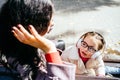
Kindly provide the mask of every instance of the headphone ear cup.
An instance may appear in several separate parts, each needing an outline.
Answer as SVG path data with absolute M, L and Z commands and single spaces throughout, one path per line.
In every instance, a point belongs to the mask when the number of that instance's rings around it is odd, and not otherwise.
M 79 48 L 80 48 L 82 39 L 79 39 L 77 42 L 76 47 Z
M 94 58 L 94 59 L 101 55 L 101 52 L 99 51 L 95 52 L 91 57 L 92 58 Z

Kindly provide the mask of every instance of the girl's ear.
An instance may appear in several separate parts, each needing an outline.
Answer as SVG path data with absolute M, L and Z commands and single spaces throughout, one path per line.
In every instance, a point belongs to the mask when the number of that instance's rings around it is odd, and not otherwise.
M 77 41 L 76 46 L 78 48 L 80 48 L 82 39 L 81 38 Z
M 99 51 L 95 52 L 91 57 L 92 58 L 94 58 L 94 59 L 100 56 L 101 54 L 101 52 Z

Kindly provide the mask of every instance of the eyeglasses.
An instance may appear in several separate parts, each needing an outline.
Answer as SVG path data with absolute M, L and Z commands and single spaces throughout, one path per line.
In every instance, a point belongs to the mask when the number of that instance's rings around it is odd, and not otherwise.
M 88 45 L 85 41 L 81 41 L 81 46 L 88 49 L 89 52 L 94 53 L 98 50 L 95 50 L 92 46 L 88 46 Z

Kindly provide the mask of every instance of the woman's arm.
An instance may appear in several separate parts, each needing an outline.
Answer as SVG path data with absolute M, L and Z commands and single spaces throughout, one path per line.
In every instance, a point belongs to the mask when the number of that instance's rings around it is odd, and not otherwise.
M 51 41 L 45 38 L 39 34 L 38 33 L 32 25 L 29 25 L 28 30 L 29 28 L 30 33 L 21 25 L 20 24 L 18 25 L 16 26 L 18 27 L 14 26 L 12 31 L 14 35 L 19 41 L 23 43 L 34 47 L 39 48 L 45 52 L 45 55 L 46 59 L 48 62 L 59 63 L 61 64 L 62 62 L 61 57 L 60 59 L 59 53 L 58 53 L 54 43 Z

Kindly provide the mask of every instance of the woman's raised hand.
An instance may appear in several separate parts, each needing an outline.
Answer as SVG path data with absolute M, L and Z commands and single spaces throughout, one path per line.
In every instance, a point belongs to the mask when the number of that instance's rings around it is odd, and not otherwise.
M 27 44 L 37 48 L 39 48 L 45 52 L 46 53 L 58 52 L 57 51 L 57 50 L 54 43 L 49 40 L 45 38 L 39 34 L 38 33 L 32 25 L 29 25 L 28 28 L 30 32 L 30 33 L 20 24 L 18 25 L 16 26 L 18 27 L 14 26 L 12 30 L 12 31 L 15 37 L 21 42 L 25 44 Z

